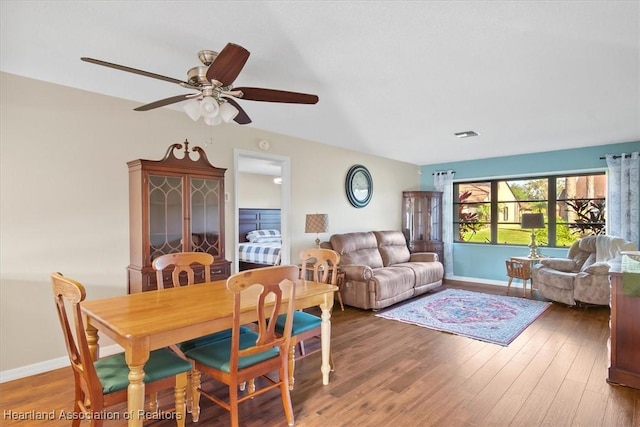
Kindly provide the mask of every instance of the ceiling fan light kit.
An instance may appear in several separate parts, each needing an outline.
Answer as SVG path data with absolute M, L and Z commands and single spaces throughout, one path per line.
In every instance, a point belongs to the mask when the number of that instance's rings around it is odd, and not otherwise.
M 198 57 L 204 65 L 191 68 L 187 73 L 188 81 L 183 81 L 154 73 L 87 57 L 81 57 L 83 61 L 177 84 L 184 88 L 199 91 L 191 94 L 174 96 L 135 108 L 134 111 L 145 111 L 184 101 L 189 101 L 183 108 L 187 115 L 196 122 L 201 116 L 206 124 L 213 125 L 234 121 L 239 124 L 249 124 L 251 120 L 234 98 L 255 101 L 306 104 L 314 104 L 318 102 L 317 95 L 271 89 L 248 87 L 242 87 L 234 88 L 232 85 L 244 66 L 250 54 L 244 47 L 229 42 L 220 53 L 210 50 L 203 50 L 198 53 Z

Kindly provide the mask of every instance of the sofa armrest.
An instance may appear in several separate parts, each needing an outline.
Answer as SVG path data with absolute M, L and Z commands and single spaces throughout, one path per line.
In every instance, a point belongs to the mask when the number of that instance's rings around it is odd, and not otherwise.
M 575 262 L 571 259 L 555 258 L 546 258 L 539 261 L 540 265 L 545 267 L 564 272 L 573 272 L 576 266 Z
M 438 262 L 439 258 L 437 253 L 425 252 L 415 252 L 417 253 L 412 253 L 410 256 L 409 262 Z
M 348 265 L 340 265 L 338 270 L 345 274 L 345 280 L 363 281 L 367 281 L 373 277 L 373 273 L 372 268 L 366 265 L 361 265 L 352 264 Z

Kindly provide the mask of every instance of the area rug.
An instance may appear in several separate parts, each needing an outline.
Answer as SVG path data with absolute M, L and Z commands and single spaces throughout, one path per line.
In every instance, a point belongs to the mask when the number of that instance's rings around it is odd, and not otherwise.
M 500 345 L 507 346 L 549 307 L 551 303 L 515 297 L 488 294 L 456 289 L 446 289 L 376 314 L 377 317 L 399 321 Z

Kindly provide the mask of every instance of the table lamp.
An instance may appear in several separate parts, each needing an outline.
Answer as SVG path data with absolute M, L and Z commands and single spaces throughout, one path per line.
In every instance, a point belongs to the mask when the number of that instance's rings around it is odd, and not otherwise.
M 535 236 L 534 229 L 544 228 L 545 226 L 543 213 L 523 213 L 521 220 L 521 228 L 526 229 L 531 229 L 531 238 L 529 246 L 530 250 L 528 257 L 534 259 L 540 257 L 537 251 L 537 245 L 535 240 Z
M 317 246 L 315 247 L 320 248 L 320 240 L 318 234 L 323 233 L 328 231 L 328 214 L 307 214 L 306 217 L 305 229 L 305 233 L 316 233 L 317 237 L 315 241 Z

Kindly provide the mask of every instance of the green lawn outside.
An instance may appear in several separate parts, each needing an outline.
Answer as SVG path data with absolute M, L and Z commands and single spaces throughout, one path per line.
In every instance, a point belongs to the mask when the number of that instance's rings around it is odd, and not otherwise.
M 530 230 L 522 229 L 517 225 L 510 226 L 502 225 L 499 231 L 498 239 L 500 244 L 529 245 L 531 232 Z M 490 243 L 490 227 L 484 227 L 476 232 L 474 235 L 467 233 L 464 241 L 476 243 Z M 546 246 L 548 242 L 547 235 L 547 229 L 540 229 L 535 231 L 536 243 L 540 246 Z M 571 235 L 559 241 L 557 246 L 564 247 L 569 247 L 574 241 L 579 239 L 580 235 Z

